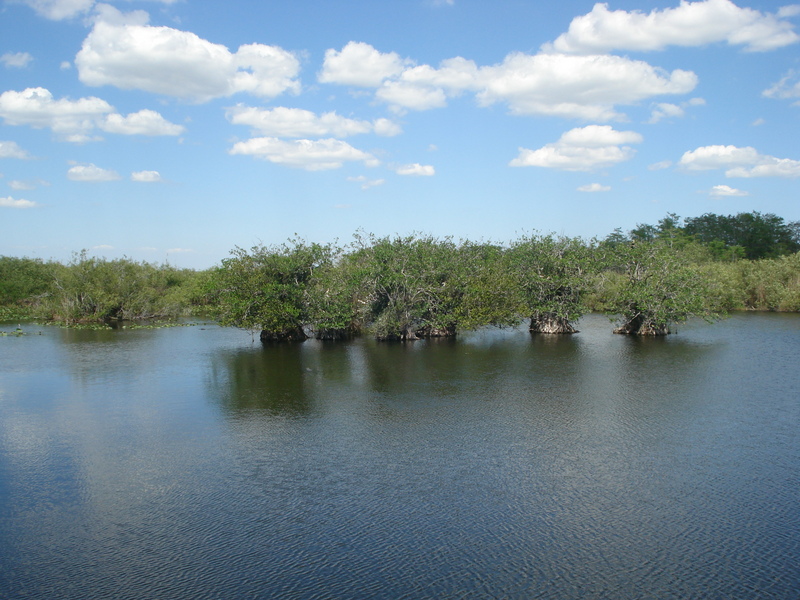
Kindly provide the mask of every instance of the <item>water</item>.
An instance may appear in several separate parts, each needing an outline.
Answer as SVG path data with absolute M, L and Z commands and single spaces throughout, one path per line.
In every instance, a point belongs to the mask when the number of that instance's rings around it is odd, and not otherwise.
M 577 336 L 532 338 L 526 331 L 488 331 L 468 334 L 457 340 L 390 344 L 368 340 L 263 347 L 246 333 L 212 325 L 152 330 L 80 331 L 24 325 L 26 337 L 0 337 L 0 598 L 72 599 L 299 598 L 704 598 L 791 598 L 800 595 L 800 409 L 800 315 L 744 314 L 710 326 L 694 322 L 667 339 L 634 339 L 613 335 L 607 318 L 584 318 Z

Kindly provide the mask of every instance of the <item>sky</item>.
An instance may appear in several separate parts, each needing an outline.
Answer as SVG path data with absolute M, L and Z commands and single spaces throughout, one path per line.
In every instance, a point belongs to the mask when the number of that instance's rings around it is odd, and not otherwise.
M 638 1 L 437 0 L 349 1 L 197 0 L 5 0 L 0 7 L 0 254 L 69 262 L 76 252 L 199 269 L 217 265 L 235 248 L 278 244 L 297 236 L 309 242 L 348 244 L 358 231 L 383 236 L 418 234 L 506 243 L 533 231 L 587 239 L 657 221 L 672 212 L 682 217 L 757 211 L 800 221 L 800 5 L 758 0 Z

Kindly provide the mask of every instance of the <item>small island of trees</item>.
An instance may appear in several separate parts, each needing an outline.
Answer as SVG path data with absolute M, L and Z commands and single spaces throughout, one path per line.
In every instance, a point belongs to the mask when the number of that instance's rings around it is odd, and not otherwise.
M 259 332 L 262 342 L 299 341 L 311 336 L 328 341 L 366 334 L 381 340 L 408 340 L 449 336 L 485 326 L 517 326 L 523 321 L 534 334 L 576 334 L 579 319 L 589 312 L 605 312 L 615 323 L 614 333 L 651 336 L 669 334 L 673 325 L 694 316 L 710 320 L 733 310 L 800 311 L 800 223 L 787 223 L 776 215 L 751 212 L 728 216 L 710 214 L 684 219 L 671 213 L 654 225 L 643 224 L 626 233 L 618 229 L 602 239 L 589 240 L 537 233 L 525 234 L 508 243 L 460 241 L 423 234 L 383 237 L 358 232 L 348 245 L 309 243 L 297 237 L 279 245 L 236 248 L 216 268 L 200 271 L 139 262 L 128 259 L 105 260 L 79 253 L 67 264 L 26 258 L 0 257 L 0 320 L 37 319 L 71 326 L 90 323 L 114 323 L 143 319 L 172 319 L 190 314 L 212 315 L 220 324 Z

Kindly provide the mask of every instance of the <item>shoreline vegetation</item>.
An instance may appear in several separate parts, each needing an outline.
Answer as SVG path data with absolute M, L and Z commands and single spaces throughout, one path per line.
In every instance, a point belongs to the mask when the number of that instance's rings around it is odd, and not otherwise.
M 477 242 L 419 234 L 383 238 L 357 231 L 349 245 L 309 243 L 296 237 L 280 245 L 236 248 L 218 266 L 201 271 L 123 259 L 108 260 L 77 252 L 69 263 L 0 256 L 0 321 L 34 320 L 66 326 L 114 326 L 144 320 L 167 323 L 186 316 L 211 317 L 221 324 L 260 333 L 262 342 L 300 341 L 310 337 L 333 340 L 368 334 L 380 340 L 408 340 L 449 336 L 486 326 L 509 327 L 525 322 L 533 334 L 573 334 L 580 316 L 595 311 L 616 319 L 614 333 L 633 335 L 667 335 L 673 326 L 693 316 L 713 320 L 733 310 L 800 311 L 800 222 L 787 223 L 776 215 L 751 212 L 728 216 L 709 214 L 685 220 L 671 213 L 654 225 L 640 225 L 626 233 L 618 229 L 602 239 L 587 240 L 539 233 L 524 234 L 509 243 Z

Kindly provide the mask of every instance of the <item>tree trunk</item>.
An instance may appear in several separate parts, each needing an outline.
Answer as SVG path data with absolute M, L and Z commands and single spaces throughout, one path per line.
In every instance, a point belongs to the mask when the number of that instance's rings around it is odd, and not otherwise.
M 569 334 L 578 333 L 577 329 L 569 323 L 568 319 L 547 313 L 547 314 L 532 316 L 529 329 L 531 333 L 558 334 Z
M 281 331 L 262 330 L 260 334 L 260 339 L 262 343 L 281 342 L 304 341 L 308 338 L 302 327 L 297 327 L 292 329 Z
M 618 334 L 646 336 L 658 336 L 670 334 L 669 328 L 667 324 L 658 324 L 649 319 L 646 319 L 643 315 L 639 314 L 613 330 L 613 333 Z
M 415 332 L 417 337 L 435 338 L 442 337 L 454 337 L 456 334 L 456 325 L 450 325 L 443 327 L 425 327 Z
M 315 339 L 320 340 L 344 340 L 352 338 L 354 334 L 350 329 L 344 329 L 330 328 L 328 329 L 321 329 L 316 331 L 314 335 Z

